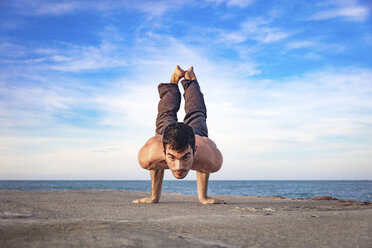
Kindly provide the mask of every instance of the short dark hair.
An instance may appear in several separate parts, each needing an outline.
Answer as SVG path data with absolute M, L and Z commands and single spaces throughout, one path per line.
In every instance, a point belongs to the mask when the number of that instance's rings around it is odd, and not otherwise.
M 184 123 L 180 122 L 176 122 L 167 126 L 164 131 L 162 139 L 164 150 L 165 152 L 166 148 L 166 145 L 169 145 L 171 149 L 175 150 L 179 152 L 186 150 L 190 144 L 194 154 L 195 142 L 195 135 L 194 131 L 192 127 Z

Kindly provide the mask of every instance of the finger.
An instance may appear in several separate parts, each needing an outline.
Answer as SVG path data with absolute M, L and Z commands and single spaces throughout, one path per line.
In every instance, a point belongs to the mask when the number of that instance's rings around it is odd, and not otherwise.
M 220 204 L 226 204 L 226 202 L 222 200 L 217 200 L 217 203 Z
M 138 198 L 137 200 L 132 201 L 132 203 L 139 203 L 139 202 Z

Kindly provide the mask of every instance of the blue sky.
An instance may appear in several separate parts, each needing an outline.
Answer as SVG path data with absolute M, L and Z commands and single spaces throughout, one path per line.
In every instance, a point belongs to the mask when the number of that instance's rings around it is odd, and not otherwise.
M 211 179 L 279 179 L 372 179 L 372 53 L 372 4 L 368 1 L 295 1 L 291 0 L 271 1 L 248 0 L 160 1 L 48 1 L 4 0 L 0 5 L 0 179 L 149 179 L 149 173 L 138 166 L 137 151 L 153 133 L 158 100 L 157 83 L 168 81 L 177 63 L 185 69 L 193 65 L 206 99 L 210 137 L 216 142 L 224 156 L 224 165 L 220 171 L 211 175 Z M 192 172 L 187 179 L 196 179 Z M 180 110 L 179 120 L 185 115 Z M 164 178 L 171 179 L 170 172 Z

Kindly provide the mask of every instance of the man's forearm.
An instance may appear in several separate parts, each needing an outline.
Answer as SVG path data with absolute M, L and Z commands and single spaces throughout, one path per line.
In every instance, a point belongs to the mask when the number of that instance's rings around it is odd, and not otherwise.
M 197 182 L 198 198 L 200 202 L 204 201 L 207 197 L 208 186 L 209 174 L 211 173 L 207 172 L 201 172 L 197 171 L 196 174 L 197 178 Z
M 151 193 L 152 192 L 151 198 L 156 202 L 158 202 L 160 198 L 162 186 L 163 179 L 164 173 L 164 169 L 156 169 L 150 171 L 151 177 L 152 189 Z
M 203 172 L 197 171 L 197 178 L 198 198 L 201 204 L 225 204 L 224 200 L 214 199 L 207 196 L 208 186 L 208 182 L 210 173 L 208 172 Z

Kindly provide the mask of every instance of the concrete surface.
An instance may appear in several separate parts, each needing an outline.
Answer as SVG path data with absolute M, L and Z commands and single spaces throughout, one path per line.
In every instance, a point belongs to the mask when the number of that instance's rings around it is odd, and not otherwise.
M 159 204 L 135 204 L 130 201 L 150 194 L 146 192 L 104 190 L 100 191 L 89 190 L 85 191 L 18 191 L 0 190 L 0 247 L 363 247 L 372 248 L 372 208 L 371 204 L 350 201 L 298 199 L 286 199 L 274 197 L 215 196 L 230 203 L 223 205 L 203 205 L 198 203 L 197 196 L 163 193 Z

